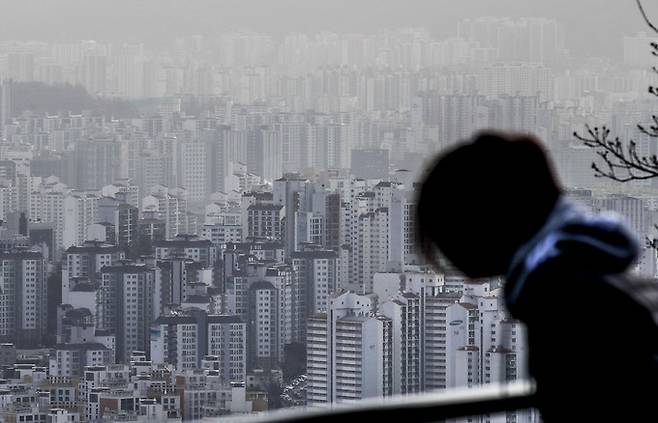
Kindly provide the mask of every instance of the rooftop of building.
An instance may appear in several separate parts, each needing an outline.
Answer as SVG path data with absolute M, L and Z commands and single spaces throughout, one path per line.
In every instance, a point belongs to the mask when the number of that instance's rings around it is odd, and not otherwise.
M 211 323 L 233 323 L 235 324 L 240 323 L 244 323 L 240 316 L 234 315 L 209 315 L 208 318 L 208 322 Z
M 153 270 L 153 268 L 145 263 L 141 263 L 123 262 L 125 263 L 109 266 L 103 266 L 101 269 L 101 273 L 115 273 L 120 274 L 143 273 L 148 272 Z
M 0 259 L 4 260 L 23 259 L 34 260 L 38 260 L 43 259 L 43 254 L 39 251 L 24 251 L 18 250 L 10 252 L 6 251 L 0 251 Z
M 159 248 L 194 247 L 192 248 L 207 247 L 211 247 L 213 243 L 209 240 L 200 238 L 194 239 L 184 239 L 162 240 L 156 240 L 152 242 L 153 247 Z
M 210 300 L 209 296 L 205 295 L 188 295 L 185 301 L 184 300 L 185 303 L 196 304 L 206 304 L 210 303 Z
M 100 343 L 61 343 L 53 346 L 52 349 L 56 350 L 77 351 L 81 351 L 81 352 L 93 350 L 99 351 L 109 351 L 109 349 L 104 345 Z
M 248 205 L 248 210 L 258 210 L 279 211 L 283 209 L 283 206 L 278 204 L 256 203 L 249 206 Z
M 254 251 L 266 250 L 283 249 L 283 243 L 274 241 L 257 240 L 259 241 L 239 242 L 235 243 L 231 242 L 226 244 L 226 251 L 241 251 L 245 252 Z
M 71 292 L 92 292 L 96 291 L 98 287 L 95 283 L 87 282 L 76 283 L 71 289 Z
M 297 258 L 302 259 L 326 259 L 337 258 L 337 253 L 332 250 L 309 250 L 307 251 L 296 251 L 291 254 L 291 258 L 293 259 Z
M 86 308 L 77 308 L 66 311 L 65 315 L 67 319 L 81 319 L 93 316 L 90 310 Z
M 234 315 L 204 315 L 204 312 L 199 312 L 198 316 L 202 318 L 198 320 L 193 313 L 179 311 L 166 316 L 161 316 L 153 322 L 157 325 L 168 324 L 195 324 L 205 318 L 208 323 L 243 323 L 242 319 L 238 316 Z
M 102 254 L 117 253 L 123 251 L 123 249 L 115 245 L 99 241 L 85 241 L 84 245 L 78 246 L 73 246 L 69 247 L 66 251 L 67 254 L 101 253 Z
M 268 281 L 258 281 L 253 283 L 249 285 L 249 290 L 276 290 L 276 289 L 272 283 Z

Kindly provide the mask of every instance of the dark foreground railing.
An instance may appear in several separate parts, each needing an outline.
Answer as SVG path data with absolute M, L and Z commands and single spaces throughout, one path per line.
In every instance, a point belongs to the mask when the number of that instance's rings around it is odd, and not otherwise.
M 342 404 L 324 408 L 310 408 L 281 410 L 227 419 L 223 417 L 222 421 L 271 423 L 278 422 L 311 423 L 365 423 L 369 421 L 393 421 L 405 423 L 429 423 L 447 419 L 529 409 L 534 406 L 534 385 L 530 382 L 516 382 L 511 384 L 490 385 L 469 389 L 458 389 L 447 391 L 364 400 L 346 405 Z

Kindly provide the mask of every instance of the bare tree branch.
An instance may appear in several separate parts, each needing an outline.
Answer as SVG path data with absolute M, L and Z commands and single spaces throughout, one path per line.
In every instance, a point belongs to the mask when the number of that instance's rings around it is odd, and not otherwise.
M 652 118 L 653 124 L 647 127 L 641 124 L 637 124 L 637 128 L 643 133 L 651 137 L 658 138 L 658 118 L 656 115 L 652 115 Z
M 584 135 L 574 131 L 574 136 L 586 146 L 592 148 L 600 159 L 598 163 L 592 163 L 592 167 L 595 177 L 600 177 L 619 182 L 627 182 L 635 180 L 646 180 L 658 177 L 658 158 L 654 155 L 645 156 L 638 153 L 637 144 L 633 139 L 623 143 L 618 136 L 611 140 L 610 129 L 605 126 L 593 128 L 586 124 Z M 658 115 L 652 115 L 650 124 L 637 123 L 636 127 L 641 133 L 653 138 L 658 138 Z M 658 29 L 648 17 L 640 0 L 636 0 L 639 9 L 647 25 L 654 33 L 658 34 Z M 652 55 L 658 57 L 658 42 L 650 43 Z M 658 98 L 658 87 L 649 85 L 648 92 Z M 658 74 L 658 67 L 653 66 L 652 71 Z M 658 248 L 658 241 L 653 242 Z
M 648 17 L 646 13 L 640 0 L 636 0 L 639 9 L 646 23 L 654 32 L 658 34 L 658 29 L 651 21 Z
M 658 239 L 656 238 L 652 238 L 651 236 L 647 236 L 645 239 L 645 248 L 648 249 L 653 249 L 654 251 L 658 251 Z M 654 225 L 654 229 L 658 229 L 658 225 Z
M 658 177 L 658 159 L 654 156 L 647 157 L 638 154 L 636 143 L 631 139 L 626 145 L 617 137 L 610 139 L 610 130 L 605 126 L 593 128 L 586 124 L 584 136 L 575 131 L 573 135 L 587 146 L 595 150 L 597 155 L 602 160 L 602 165 L 595 163 L 591 164 L 596 177 L 604 177 L 619 182 L 626 182 L 634 180 L 644 180 Z M 658 136 L 658 127 L 656 127 L 656 136 Z M 648 129 L 653 130 L 653 125 Z

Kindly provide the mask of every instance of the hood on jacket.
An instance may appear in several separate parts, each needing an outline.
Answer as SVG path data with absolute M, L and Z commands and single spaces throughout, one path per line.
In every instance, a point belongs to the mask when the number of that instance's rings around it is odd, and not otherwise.
M 624 272 L 636 259 L 639 253 L 639 245 L 626 226 L 617 215 L 607 212 L 599 214 L 591 214 L 585 209 L 562 197 L 557 203 L 547 222 L 533 238 L 516 251 L 508 271 L 505 293 L 507 304 L 512 306 L 518 301 L 531 275 L 548 262 L 559 261 L 559 265 L 569 272 L 587 271 L 592 274 L 615 274 Z

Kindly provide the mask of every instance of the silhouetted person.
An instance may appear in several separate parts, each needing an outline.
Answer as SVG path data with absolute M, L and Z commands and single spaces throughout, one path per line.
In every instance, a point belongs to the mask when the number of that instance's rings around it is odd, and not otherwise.
M 510 314 L 527 325 L 529 370 L 537 384 L 537 404 L 544 421 L 639 421 L 648 412 L 654 417 L 643 421 L 658 420 L 658 370 L 657 361 L 658 332 L 654 318 L 658 300 L 658 286 L 655 281 L 642 280 L 623 274 L 638 256 L 639 246 L 624 225 L 613 215 L 593 215 L 566 199 L 542 148 L 536 140 L 527 136 L 485 132 L 439 157 L 423 184 L 418 202 L 419 237 L 426 251 L 435 246 L 454 265 L 470 277 L 477 278 L 505 275 L 504 297 Z

